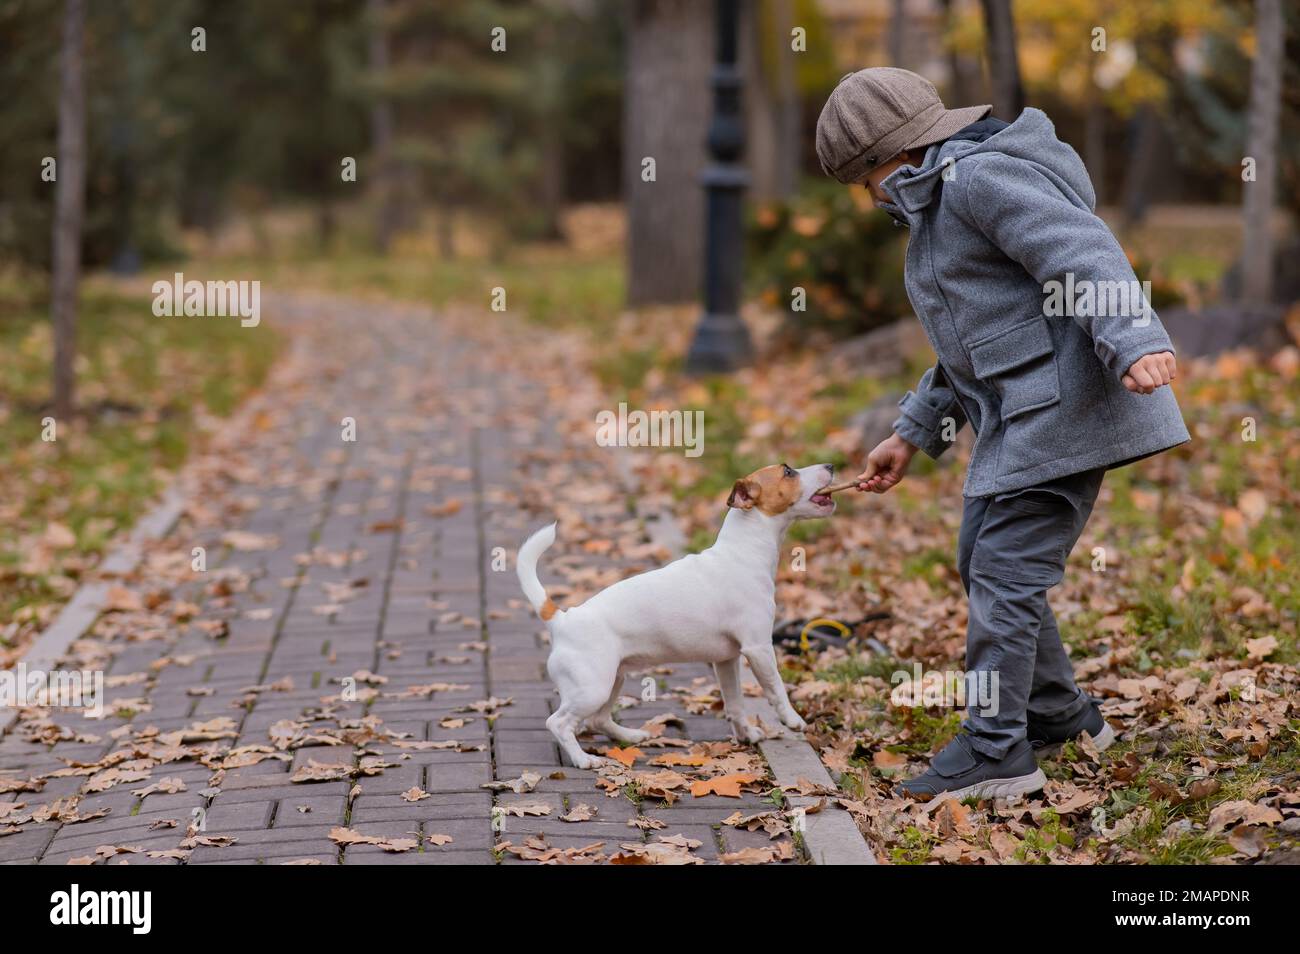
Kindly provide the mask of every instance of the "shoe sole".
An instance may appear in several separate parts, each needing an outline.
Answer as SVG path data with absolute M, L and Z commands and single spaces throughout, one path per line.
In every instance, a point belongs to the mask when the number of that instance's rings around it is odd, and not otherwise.
M 1103 728 L 1095 737 L 1085 731 L 1080 735 L 1087 734 L 1098 751 L 1103 751 L 1115 742 L 1117 737 L 1115 731 L 1108 722 L 1103 722 Z M 1036 757 L 1040 760 L 1051 758 L 1058 754 L 1064 748 L 1064 743 L 1056 743 L 1044 746 L 1035 750 Z
M 1046 777 L 1042 769 L 1036 769 L 1032 774 L 1011 778 L 987 780 L 962 788 L 943 792 L 935 796 L 931 801 L 938 801 L 947 799 L 962 800 L 970 798 L 977 799 L 1012 798 L 1029 794 L 1041 790 L 1045 785 Z

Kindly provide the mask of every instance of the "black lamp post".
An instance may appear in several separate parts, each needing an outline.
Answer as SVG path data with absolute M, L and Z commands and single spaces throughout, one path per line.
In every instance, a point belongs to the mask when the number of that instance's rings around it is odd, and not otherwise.
M 698 324 L 687 360 L 687 370 L 692 373 L 726 372 L 748 363 L 753 354 L 748 330 L 738 315 L 742 280 L 742 198 L 749 177 L 740 162 L 744 147 L 744 128 L 741 110 L 741 77 L 737 66 L 738 0 L 715 0 L 715 64 L 713 72 L 713 113 L 708 138 L 711 161 L 701 177 L 707 194 L 706 259 L 704 313 Z

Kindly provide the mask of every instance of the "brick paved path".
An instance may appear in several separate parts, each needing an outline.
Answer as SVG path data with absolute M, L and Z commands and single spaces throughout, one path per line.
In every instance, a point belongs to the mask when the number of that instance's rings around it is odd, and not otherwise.
M 528 530 L 557 515 L 592 536 L 624 534 L 637 523 L 613 466 L 594 457 L 574 483 L 563 455 L 596 451 L 571 430 L 590 423 L 555 420 L 556 393 L 528 374 L 528 362 L 547 359 L 502 337 L 473 342 L 423 309 L 282 299 L 270 321 L 295 329 L 299 347 L 244 416 L 225 451 L 187 476 L 188 514 L 127 585 L 151 609 L 108 614 L 72 654 L 74 664 L 105 669 L 117 713 L 95 722 L 74 711 L 29 712 L 0 742 L 0 862 L 61 864 L 95 855 L 100 846 L 141 849 L 109 858 L 142 863 L 520 863 L 492 845 L 541 833 L 550 847 L 569 848 L 604 842 L 604 851 L 677 833 L 699 841 L 698 857 L 772 843 L 767 834 L 719 825 L 733 811 L 771 808 L 761 795 L 687 797 L 671 806 L 605 796 L 592 774 L 565 767 L 543 722 L 553 703 L 540 628 L 520 599 L 512 555 Z M 624 710 L 621 720 L 633 726 L 664 711 L 685 717 L 680 732 L 696 741 L 728 738 L 727 724 L 711 714 L 689 716 L 676 697 Z M 573 547 L 549 553 L 544 579 L 566 560 L 611 581 L 631 562 Z M 289 779 L 324 763 L 354 771 L 370 757 L 388 765 L 379 773 L 304 784 Z M 391 853 L 374 844 L 337 845 L 328 833 L 344 825 L 366 837 L 419 839 L 419 849 Z M 657 674 L 666 688 L 713 682 L 705 666 Z M 533 792 L 493 792 L 484 783 L 518 778 L 527 770 L 543 776 Z M 158 622 L 186 600 L 199 606 L 190 626 Z M 581 802 L 598 809 L 596 819 L 571 825 L 558 817 Z M 546 804 L 550 815 L 517 817 L 498 810 L 515 803 Z M 188 854 L 151 855 L 180 848 L 192 818 L 205 820 Z M 199 545 L 207 547 L 207 571 L 178 577 Z M 184 791 L 134 794 L 163 779 L 181 779 Z M 642 812 L 667 826 L 646 833 L 626 823 Z M 312 735 L 347 744 L 274 745 Z M 72 763 L 95 766 L 79 774 L 47 775 Z M 355 418 L 356 441 L 342 440 L 343 418 Z M 399 793 L 415 788 L 429 797 L 407 802 Z M 494 698 L 511 704 L 464 712 Z M 357 673 L 356 696 L 339 696 Z M 427 843 L 431 833 L 452 837 L 442 846 Z

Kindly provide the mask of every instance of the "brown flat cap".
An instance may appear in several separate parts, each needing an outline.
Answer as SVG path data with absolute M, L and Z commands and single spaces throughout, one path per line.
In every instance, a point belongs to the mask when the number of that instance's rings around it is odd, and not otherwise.
M 920 75 L 900 68 L 879 67 L 865 69 L 846 75 L 832 92 L 819 117 L 816 134 L 816 149 L 821 166 L 827 174 L 844 183 L 860 183 L 876 167 L 905 151 L 942 141 L 990 112 L 991 105 L 974 106 L 950 110 L 945 108 L 933 84 Z

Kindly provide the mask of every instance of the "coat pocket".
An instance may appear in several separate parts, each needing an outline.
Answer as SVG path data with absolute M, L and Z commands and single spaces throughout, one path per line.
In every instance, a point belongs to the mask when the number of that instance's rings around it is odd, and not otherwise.
M 1052 338 L 1045 317 L 1035 317 L 982 339 L 970 346 L 970 355 L 975 376 L 995 387 L 1001 398 L 1000 419 L 1007 421 L 1032 411 L 1057 404 L 1060 399 L 1060 382 Z

